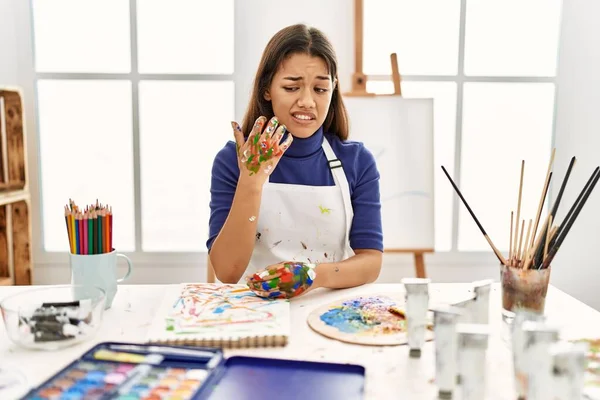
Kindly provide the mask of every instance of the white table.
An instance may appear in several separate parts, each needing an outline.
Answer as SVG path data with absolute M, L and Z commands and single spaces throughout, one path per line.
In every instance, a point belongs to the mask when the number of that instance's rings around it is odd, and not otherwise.
M 292 301 L 292 335 L 287 346 L 283 348 L 267 348 L 226 350 L 226 356 L 239 354 L 305 360 L 360 364 L 366 367 L 365 399 L 437 399 L 437 390 L 431 381 L 434 377 L 434 346 L 431 342 L 426 344 L 420 359 L 408 358 L 408 346 L 372 347 L 346 344 L 323 337 L 310 329 L 306 322 L 308 314 L 318 306 L 343 297 L 368 294 L 403 293 L 403 286 L 399 284 L 372 284 L 353 289 L 337 290 L 318 289 Z M 49 352 L 21 349 L 10 342 L 0 318 L 0 365 L 11 365 L 25 373 L 31 385 L 37 385 L 58 371 L 95 344 L 104 341 L 121 341 L 144 342 L 147 331 L 167 285 L 122 285 L 119 289 L 111 309 L 105 312 L 101 328 L 93 339 L 67 349 Z M 491 294 L 490 314 L 492 334 L 487 360 L 487 400 L 511 400 L 515 398 L 511 372 L 511 357 L 503 337 L 503 326 L 500 315 L 500 287 L 495 283 Z M 568 337 L 576 337 L 600 333 L 600 313 L 555 288 L 550 286 L 546 303 L 546 313 L 550 319 L 558 321 L 565 326 L 563 333 Z M 430 284 L 431 301 L 462 299 L 470 289 L 472 284 Z M 0 287 L 0 299 L 6 296 L 32 287 Z

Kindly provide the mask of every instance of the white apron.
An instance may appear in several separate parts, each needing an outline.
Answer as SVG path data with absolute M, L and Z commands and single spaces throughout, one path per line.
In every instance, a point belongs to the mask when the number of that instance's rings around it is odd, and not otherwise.
M 355 254 L 349 245 L 349 236 L 353 213 L 348 182 L 340 161 L 336 156 L 327 139 L 323 138 L 322 146 L 334 179 L 335 186 L 313 186 L 265 182 L 257 225 L 256 242 L 249 266 L 244 277 L 270 265 L 286 261 L 297 261 L 315 263 L 338 262 Z

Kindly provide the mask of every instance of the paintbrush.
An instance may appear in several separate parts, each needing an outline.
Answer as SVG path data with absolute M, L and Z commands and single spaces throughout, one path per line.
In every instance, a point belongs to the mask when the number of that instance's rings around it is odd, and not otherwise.
M 561 185 L 560 189 L 554 204 L 550 212 L 551 220 L 555 220 L 557 211 L 559 206 L 562 199 L 563 194 L 570 176 L 572 169 L 576 162 L 576 157 L 572 157 L 564 178 Z M 533 262 L 532 260 L 534 266 L 539 266 L 537 262 L 539 261 L 540 265 L 543 258 L 544 245 L 543 245 L 546 240 L 542 240 L 538 246 L 534 253 Z M 541 236 L 543 237 L 547 236 L 551 227 L 550 223 L 546 228 L 542 230 Z
M 562 223 L 560 227 L 554 236 L 549 244 L 550 251 L 554 247 L 561 233 L 563 228 L 565 228 L 577 208 L 577 206 L 585 195 L 593 181 L 595 175 L 600 169 L 598 166 L 594 171 L 584 187 L 571 207 L 564 218 Z M 542 268 L 542 263 L 544 263 L 546 257 L 538 260 L 537 268 Z
M 555 153 L 556 149 L 553 149 L 552 152 L 547 169 L 547 173 L 541 198 L 539 203 L 535 221 L 532 232 L 531 241 L 526 247 L 529 250 L 533 246 L 541 214 L 551 179 L 552 175 L 552 166 L 554 161 Z
M 585 204 L 600 177 L 600 166 L 595 169 L 576 201 L 572 206 L 567 216 L 555 236 L 555 242 L 548 252 L 548 254 L 541 264 L 540 268 L 547 268 L 550 264 L 555 256 L 577 217 Z
M 518 201 L 516 218 L 515 223 L 514 245 L 513 249 L 517 252 L 517 243 L 521 240 L 519 237 L 519 226 L 521 206 L 522 194 L 524 174 L 525 160 L 522 160 L 521 167 L 519 188 L 518 197 Z M 514 266 L 517 266 L 519 259 L 518 261 L 519 255 L 518 251 L 514 260 Z M 522 232 L 521 237 L 522 239 Z M 512 259 L 511 264 L 512 266 Z
M 499 260 L 503 265 L 507 265 L 506 261 L 500 252 L 493 243 L 477 218 L 466 201 L 459 189 L 454 182 L 448 173 L 444 166 L 441 166 L 442 169 L 452 185 L 454 189 L 463 202 L 472 217 L 481 231 L 490 246 Z

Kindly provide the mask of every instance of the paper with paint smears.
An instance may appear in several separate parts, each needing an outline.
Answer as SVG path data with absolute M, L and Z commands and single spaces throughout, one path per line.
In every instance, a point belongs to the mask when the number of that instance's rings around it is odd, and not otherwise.
M 386 296 L 359 296 L 346 299 L 342 299 L 315 309 L 309 316 L 307 322 L 312 329 L 326 337 L 349 343 L 368 345 L 399 345 L 407 343 L 407 338 L 406 320 L 404 316 L 404 300 Z M 429 328 L 426 332 L 426 340 L 433 340 L 433 331 Z M 432 315 L 429 315 L 429 320 L 432 321 Z
M 261 298 L 252 293 L 244 284 L 194 283 L 178 285 L 168 289 L 165 294 L 158 312 L 149 330 L 147 341 L 154 343 L 171 343 L 191 345 L 200 345 L 232 347 L 282 346 L 286 344 L 290 333 L 290 305 L 288 300 L 274 300 Z

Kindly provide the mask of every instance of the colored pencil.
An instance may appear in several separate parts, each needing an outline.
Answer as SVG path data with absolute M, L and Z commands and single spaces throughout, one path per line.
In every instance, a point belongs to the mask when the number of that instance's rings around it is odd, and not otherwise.
M 110 252 L 109 245 L 109 237 L 108 232 L 109 232 L 108 228 L 109 224 L 109 216 L 107 211 L 106 208 L 103 212 L 104 220 L 104 224 L 103 228 L 104 228 L 103 234 L 104 242 L 104 250 L 106 253 Z
M 71 212 L 70 218 L 71 230 L 72 234 L 71 241 L 71 250 L 73 254 L 76 254 L 76 239 L 75 224 L 75 220 L 73 212 Z
M 99 252 L 99 254 L 101 254 L 105 251 L 102 250 L 104 249 L 103 244 L 103 230 L 102 232 L 103 218 L 100 211 L 98 214 L 98 227 L 97 232 L 98 234 L 97 241 Z
M 109 224 L 109 251 L 113 251 L 113 221 L 112 206 L 110 207 Z
M 84 251 L 85 244 L 84 246 L 85 236 L 83 226 L 83 216 L 80 214 L 78 217 L 78 222 L 80 234 L 80 241 L 79 254 L 85 254 Z
M 88 229 L 88 237 L 90 254 L 96 254 L 95 252 L 94 239 L 94 225 L 95 219 L 93 215 L 93 212 L 90 212 L 89 226 Z
M 87 211 L 84 215 L 83 220 L 83 225 L 84 241 L 84 245 L 83 254 L 87 255 L 88 253 L 89 255 L 88 242 L 88 218 Z
M 74 223 L 76 235 L 75 234 L 76 243 L 75 250 L 75 254 L 79 254 L 80 242 L 80 235 L 79 224 L 77 220 L 77 217 L 74 218 Z

